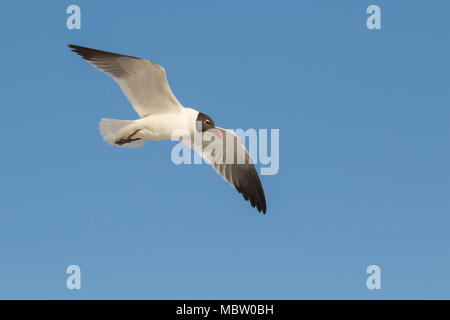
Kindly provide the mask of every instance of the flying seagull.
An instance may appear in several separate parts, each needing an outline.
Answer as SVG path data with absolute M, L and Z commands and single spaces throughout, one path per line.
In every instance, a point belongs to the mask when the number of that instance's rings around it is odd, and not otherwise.
M 260 180 L 252 161 L 242 141 L 232 131 L 217 127 L 211 117 L 194 109 L 182 106 L 172 92 L 168 84 L 164 68 L 153 62 L 145 59 L 97 50 L 85 47 L 69 44 L 72 50 L 100 70 L 109 75 L 116 81 L 140 117 L 136 120 L 101 119 L 99 126 L 101 134 L 107 144 L 128 148 L 139 147 L 145 144 L 147 140 L 165 140 L 172 139 L 175 130 L 186 130 L 191 138 L 196 134 L 212 133 L 215 139 L 196 141 L 192 141 L 191 147 L 201 155 L 222 177 L 226 181 L 233 186 L 260 212 L 266 213 L 266 198 Z M 243 155 L 243 161 L 224 161 L 230 157 L 237 160 L 237 154 Z M 228 143 L 224 140 L 232 141 L 232 146 Z

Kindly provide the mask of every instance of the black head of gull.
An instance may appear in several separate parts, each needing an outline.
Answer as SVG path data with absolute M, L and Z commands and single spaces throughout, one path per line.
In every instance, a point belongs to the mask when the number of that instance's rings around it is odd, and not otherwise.
M 196 128 L 197 132 L 204 132 L 210 129 L 214 129 L 215 128 L 215 124 L 211 117 L 203 113 L 199 112 L 199 113 L 196 120 Z

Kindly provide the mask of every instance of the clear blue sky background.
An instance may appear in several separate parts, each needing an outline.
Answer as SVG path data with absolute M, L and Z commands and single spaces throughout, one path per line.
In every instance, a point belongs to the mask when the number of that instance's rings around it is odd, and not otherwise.
M 1 9 L 1 103 L 2 109 L 0 175 L 0 298 L 150 298 L 281 298 L 285 299 L 314 298 L 450 298 L 450 154 L 449 150 L 450 90 L 449 1 L 166 1 L 70 1 L 6 1 Z M 100 117 L 131 119 L 137 117 L 115 82 L 69 51 L 68 42 L 151 59 L 166 68 L 169 82 L 180 102 L 210 114 L 220 126 L 232 128 L 280 128 L 280 170 L 278 175 L 261 177 L 267 195 L 268 213 L 263 217 L 206 165 L 176 166 L 169 160 L 173 142 L 149 142 L 141 149 L 125 150 L 105 145 L 97 129 Z M 382 31 L 371 31 L 366 28 L 366 7 L 372 3 L 382 6 Z M 67 265 L 78 264 L 82 271 L 82 290 L 69 292 L 65 286 Z M 371 291 L 366 288 L 366 268 L 373 263 L 382 268 L 382 289 Z M 81 5 L 82 30 L 66 29 L 66 7 L 71 4 Z

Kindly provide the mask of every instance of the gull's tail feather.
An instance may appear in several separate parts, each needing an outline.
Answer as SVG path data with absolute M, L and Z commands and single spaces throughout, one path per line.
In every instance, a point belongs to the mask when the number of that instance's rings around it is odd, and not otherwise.
M 120 120 L 114 119 L 102 118 L 99 124 L 99 129 L 102 136 L 105 142 L 109 145 L 115 145 L 119 147 L 128 148 L 133 148 L 142 146 L 146 143 L 146 139 L 140 139 L 130 142 L 125 143 L 120 145 L 116 143 L 117 140 L 124 137 L 129 130 L 126 128 L 135 122 L 131 120 Z

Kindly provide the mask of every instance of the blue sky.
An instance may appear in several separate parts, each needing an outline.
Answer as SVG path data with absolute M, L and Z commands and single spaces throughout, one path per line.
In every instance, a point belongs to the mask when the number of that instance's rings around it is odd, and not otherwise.
M 120 2 L 74 1 L 7 1 L 0 14 L 2 40 L 1 59 L 2 151 L 0 161 L 0 298 L 123 299 L 335 299 L 450 298 L 450 190 L 449 151 L 450 89 L 449 1 L 415 1 L 158 1 Z M 280 169 L 277 175 L 261 177 L 267 199 L 267 215 L 261 215 L 206 165 L 175 166 L 169 159 L 173 142 L 150 142 L 140 149 L 125 150 L 105 145 L 97 129 L 100 117 L 132 119 L 137 116 L 114 81 L 70 52 L 66 46 L 68 42 L 151 59 L 165 67 L 171 88 L 182 104 L 205 112 L 224 128 L 280 128 Z M 382 31 L 366 29 L 366 9 L 372 3 L 382 7 Z M 77 3 L 82 10 L 82 30 L 66 29 L 66 7 Z M 66 267 L 73 264 L 81 266 L 82 290 L 66 290 Z M 366 266 L 379 264 L 382 274 L 382 290 L 366 289 Z

